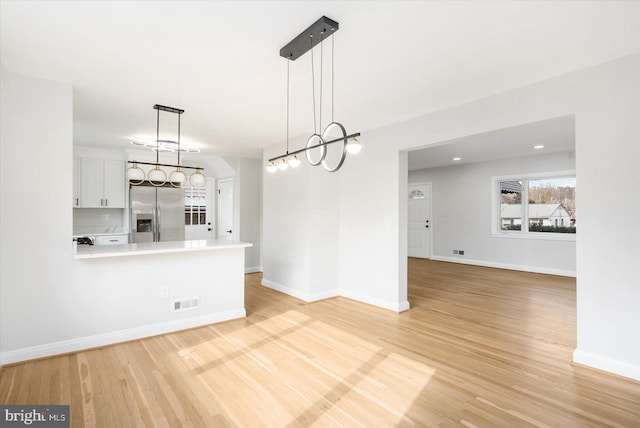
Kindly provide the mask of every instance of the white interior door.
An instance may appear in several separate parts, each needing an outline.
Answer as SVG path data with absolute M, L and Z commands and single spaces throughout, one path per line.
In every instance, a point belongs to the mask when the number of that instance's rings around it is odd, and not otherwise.
M 218 181 L 217 190 L 217 204 L 218 220 L 217 233 L 218 239 L 224 239 L 233 240 L 233 183 L 233 179 L 224 179 Z
M 408 190 L 408 257 L 431 258 L 431 183 L 409 185 Z
M 205 187 L 196 188 L 189 186 L 185 186 L 185 240 L 192 240 L 213 239 L 215 236 L 212 224 L 213 218 L 213 185 L 211 180 L 207 179 Z

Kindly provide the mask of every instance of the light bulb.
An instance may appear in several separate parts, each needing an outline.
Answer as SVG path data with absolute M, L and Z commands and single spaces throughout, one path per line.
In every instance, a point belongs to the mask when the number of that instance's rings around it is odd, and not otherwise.
M 192 187 L 202 187 L 206 182 L 206 177 L 202 174 L 200 169 L 197 168 L 195 172 L 191 175 L 189 180 Z
M 287 169 L 289 165 L 288 164 L 283 158 L 279 163 L 278 161 L 277 168 L 282 171 L 283 171 Z
M 266 168 L 269 173 L 275 173 L 277 170 L 278 169 L 276 165 L 273 161 L 269 161 L 271 162 L 268 162 Z
M 138 167 L 137 163 L 134 162 L 131 167 L 127 168 L 125 176 L 129 183 L 134 185 L 138 185 L 143 183 L 145 178 L 145 174 L 143 170 Z
M 147 176 L 149 182 L 154 186 L 158 187 L 163 186 L 166 182 L 167 177 L 165 172 L 156 165 L 155 169 L 150 170 Z
M 297 168 L 301 163 L 300 159 L 296 156 L 298 155 L 292 155 L 288 160 L 288 164 L 293 168 Z
M 174 171 L 170 173 L 169 180 L 170 182 L 173 187 L 180 187 L 187 181 L 187 177 L 185 173 L 182 171 L 180 167 L 179 167 Z
M 362 147 L 359 141 L 354 137 L 355 138 L 350 139 L 347 145 L 347 151 L 351 154 L 356 154 L 360 152 Z

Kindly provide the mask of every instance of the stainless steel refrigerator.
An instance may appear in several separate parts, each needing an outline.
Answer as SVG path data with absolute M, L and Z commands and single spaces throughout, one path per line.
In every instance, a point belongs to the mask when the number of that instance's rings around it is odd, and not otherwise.
M 130 210 L 131 242 L 135 243 L 146 242 L 175 241 L 183 241 L 185 236 L 185 208 L 184 189 L 171 187 L 156 187 L 144 184 L 137 186 L 130 186 Z

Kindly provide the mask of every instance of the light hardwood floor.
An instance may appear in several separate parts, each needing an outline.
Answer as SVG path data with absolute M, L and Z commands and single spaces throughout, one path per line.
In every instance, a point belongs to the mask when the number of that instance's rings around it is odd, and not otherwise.
M 246 275 L 247 318 L 95 350 L 4 367 L 0 373 L 0 404 L 70 404 L 73 427 L 188 426 L 275 426 L 367 426 L 546 426 L 559 427 L 640 426 L 640 383 L 569 363 L 575 344 L 575 279 L 414 259 L 409 259 L 409 299 L 413 309 L 400 315 L 340 297 L 309 304 L 260 286 L 260 274 Z

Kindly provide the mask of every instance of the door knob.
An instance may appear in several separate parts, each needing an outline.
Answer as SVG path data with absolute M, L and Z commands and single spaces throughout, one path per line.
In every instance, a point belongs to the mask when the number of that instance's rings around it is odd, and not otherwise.
M 209 228 L 206 230 L 211 231 L 212 231 L 212 228 Z
M 429 228 L 429 227 L 428 223 L 425 227 L 425 228 Z
M 229 233 L 232 233 L 232 230 L 228 230 L 225 232 Z

